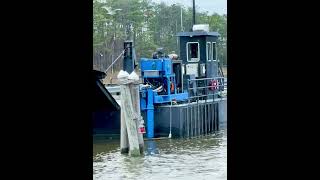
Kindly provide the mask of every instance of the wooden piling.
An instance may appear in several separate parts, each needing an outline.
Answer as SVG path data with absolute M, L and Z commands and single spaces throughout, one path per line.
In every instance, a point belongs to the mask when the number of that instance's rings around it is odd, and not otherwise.
M 144 143 L 143 134 L 140 134 L 138 129 L 140 124 L 141 117 L 140 104 L 140 99 L 139 86 L 139 82 L 135 82 L 131 84 L 130 85 L 131 94 L 133 105 L 134 110 L 138 117 L 138 120 L 136 122 L 137 131 L 139 146 L 140 153 L 143 154 L 144 148 Z
M 139 118 L 133 107 L 133 102 L 131 97 L 130 86 L 131 81 L 126 80 L 122 80 L 121 83 L 120 87 L 121 91 L 121 106 L 125 123 L 126 124 L 127 134 L 129 145 L 129 155 L 132 156 L 138 156 L 140 155 L 139 144 L 136 122 Z M 122 137 L 126 134 L 121 134 Z M 124 136 L 123 139 L 125 139 Z
M 121 107 L 121 128 L 120 137 L 121 135 L 120 140 L 120 150 L 122 154 L 130 152 L 129 151 L 128 136 L 127 131 L 126 122 L 125 122 L 124 109 L 125 108 Z

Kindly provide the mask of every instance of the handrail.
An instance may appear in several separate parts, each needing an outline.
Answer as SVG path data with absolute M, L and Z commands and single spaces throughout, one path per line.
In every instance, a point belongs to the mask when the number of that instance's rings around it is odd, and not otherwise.
M 197 101 L 201 100 L 198 98 L 213 96 L 213 99 L 215 99 L 215 95 L 222 95 L 222 92 L 221 87 L 227 88 L 226 87 L 226 83 L 224 83 L 225 77 L 216 77 L 212 78 L 208 78 L 192 79 L 188 79 L 188 85 L 187 90 L 189 94 L 189 100 L 193 99 Z M 208 81 L 210 81 L 211 80 L 217 80 L 220 82 L 222 81 L 222 83 L 220 83 L 219 84 L 215 86 L 211 85 L 208 85 Z M 204 86 L 198 86 L 199 81 L 203 81 Z M 194 82 L 196 87 L 190 87 L 190 82 Z M 213 87 L 217 87 L 217 89 L 213 90 L 208 89 Z M 200 93 L 200 95 L 198 90 L 202 90 L 201 92 L 205 93 L 204 94 Z M 191 94 L 192 90 L 194 92 L 193 94 L 195 95 L 191 96 Z M 212 90 L 213 92 L 214 93 L 210 93 Z M 223 80 L 224 81 L 220 80 L 223 79 Z M 207 91 L 211 91 L 209 92 Z

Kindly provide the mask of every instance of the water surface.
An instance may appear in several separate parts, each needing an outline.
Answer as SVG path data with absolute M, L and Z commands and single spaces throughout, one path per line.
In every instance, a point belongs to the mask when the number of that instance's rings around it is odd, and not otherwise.
M 227 180 L 227 135 L 226 131 L 222 131 L 217 134 L 212 134 L 205 136 L 189 139 L 170 139 L 151 141 L 145 141 L 145 149 L 144 156 L 138 157 L 132 157 L 120 154 L 120 144 L 119 139 L 116 140 L 100 138 L 100 140 L 94 138 L 93 151 L 93 179 L 97 180 L 130 179 L 167 180 L 169 179 L 200 180 L 204 179 Z

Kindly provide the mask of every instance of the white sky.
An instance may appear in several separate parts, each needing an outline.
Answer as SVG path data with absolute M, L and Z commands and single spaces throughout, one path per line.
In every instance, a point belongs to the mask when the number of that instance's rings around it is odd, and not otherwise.
M 223 14 L 227 14 L 227 0 L 195 0 L 195 4 L 197 8 L 198 5 L 200 11 L 208 11 L 209 13 L 210 14 L 217 13 L 221 15 Z M 172 4 L 179 3 L 184 5 L 185 6 L 192 7 L 192 0 L 151 0 L 151 1 L 159 3 L 160 2 L 164 2 L 170 5 Z

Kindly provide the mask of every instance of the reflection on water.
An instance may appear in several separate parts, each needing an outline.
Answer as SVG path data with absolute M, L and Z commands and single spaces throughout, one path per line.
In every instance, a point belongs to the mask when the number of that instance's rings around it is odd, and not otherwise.
M 153 141 L 145 141 L 145 149 L 144 156 L 138 157 L 130 157 L 127 155 L 120 154 L 119 140 L 105 140 L 95 141 L 93 147 L 93 178 L 96 179 L 148 179 L 159 179 L 163 180 L 172 179 L 198 179 L 227 179 L 227 136 L 225 131 L 215 135 L 209 135 L 192 139 L 169 139 Z

